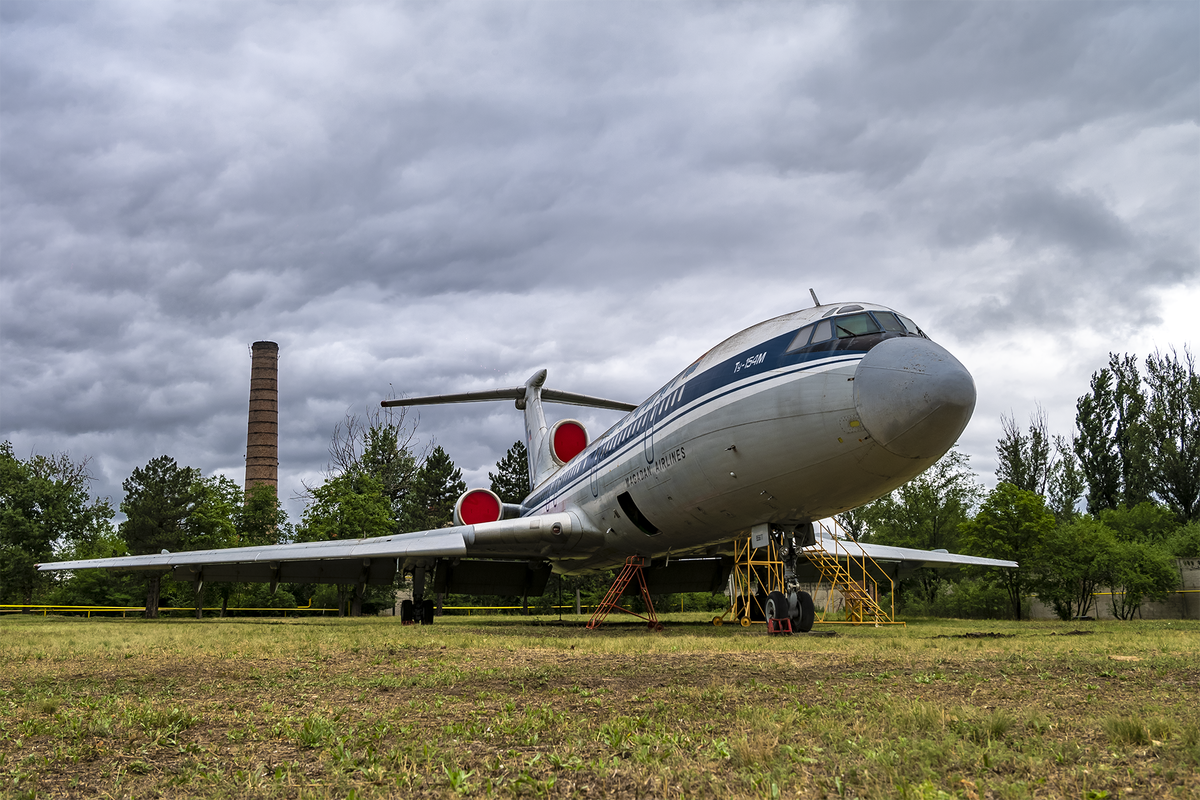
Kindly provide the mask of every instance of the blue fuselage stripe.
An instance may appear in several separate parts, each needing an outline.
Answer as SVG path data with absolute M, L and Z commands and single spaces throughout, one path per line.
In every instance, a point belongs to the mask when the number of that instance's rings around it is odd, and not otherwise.
M 770 382 L 786 379 L 796 374 L 859 361 L 866 351 L 844 350 L 832 352 L 786 354 L 785 350 L 794 335 L 794 331 L 749 348 L 689 379 L 670 383 L 602 435 L 544 486 L 533 493 L 522 503 L 524 515 L 537 513 L 566 493 L 573 492 L 592 470 L 601 470 L 623 459 L 648 428 L 672 424 L 731 394 Z M 752 378 L 748 372 L 767 369 Z

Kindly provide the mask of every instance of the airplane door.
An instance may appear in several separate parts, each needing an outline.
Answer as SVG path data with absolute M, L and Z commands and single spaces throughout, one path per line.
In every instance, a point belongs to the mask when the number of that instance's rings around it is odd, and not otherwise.
M 599 462 L 592 464 L 589 475 L 589 480 L 591 493 L 594 498 L 598 497 L 599 491 Z
M 647 464 L 652 464 L 654 461 L 654 427 L 651 423 L 647 428 L 644 437 L 644 453 Z

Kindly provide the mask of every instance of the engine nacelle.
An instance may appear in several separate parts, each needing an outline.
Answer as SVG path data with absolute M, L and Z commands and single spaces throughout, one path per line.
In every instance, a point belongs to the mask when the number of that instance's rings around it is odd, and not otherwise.
M 588 444 L 588 436 L 585 428 L 579 421 L 571 419 L 559 420 L 551 429 L 550 434 L 551 455 L 558 465 L 564 465 L 584 450 Z
M 456 525 L 470 525 L 501 520 L 504 514 L 504 505 L 498 496 L 489 489 L 470 489 L 457 500 L 454 510 L 454 521 Z

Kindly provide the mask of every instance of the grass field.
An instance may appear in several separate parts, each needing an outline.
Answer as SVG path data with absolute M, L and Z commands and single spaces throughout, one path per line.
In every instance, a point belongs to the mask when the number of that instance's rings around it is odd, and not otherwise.
M 663 634 L 619 622 L 589 633 L 579 620 L 461 617 L 440 619 L 434 627 L 400 626 L 394 618 L 162 621 L 8 616 L 0 619 L 0 794 L 15 797 L 573 797 L 674 797 L 1145 798 L 1200 797 L 1200 625 L 1194 622 L 914 622 L 906 628 L 820 628 L 813 634 L 768 638 L 762 628 L 712 627 L 696 615 L 667 615 Z

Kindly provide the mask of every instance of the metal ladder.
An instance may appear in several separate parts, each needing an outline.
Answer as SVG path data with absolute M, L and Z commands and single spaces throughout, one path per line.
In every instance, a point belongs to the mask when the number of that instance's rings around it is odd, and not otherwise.
M 836 540 L 825 539 L 835 542 L 835 553 L 829 553 L 820 544 L 803 550 L 803 554 L 820 571 L 823 580 L 829 582 L 831 589 L 836 589 L 841 593 L 843 598 L 846 621 L 856 623 L 892 623 L 892 616 L 878 602 L 876 594 L 878 587 L 866 574 L 865 567 L 861 580 L 852 575 L 836 554 Z

